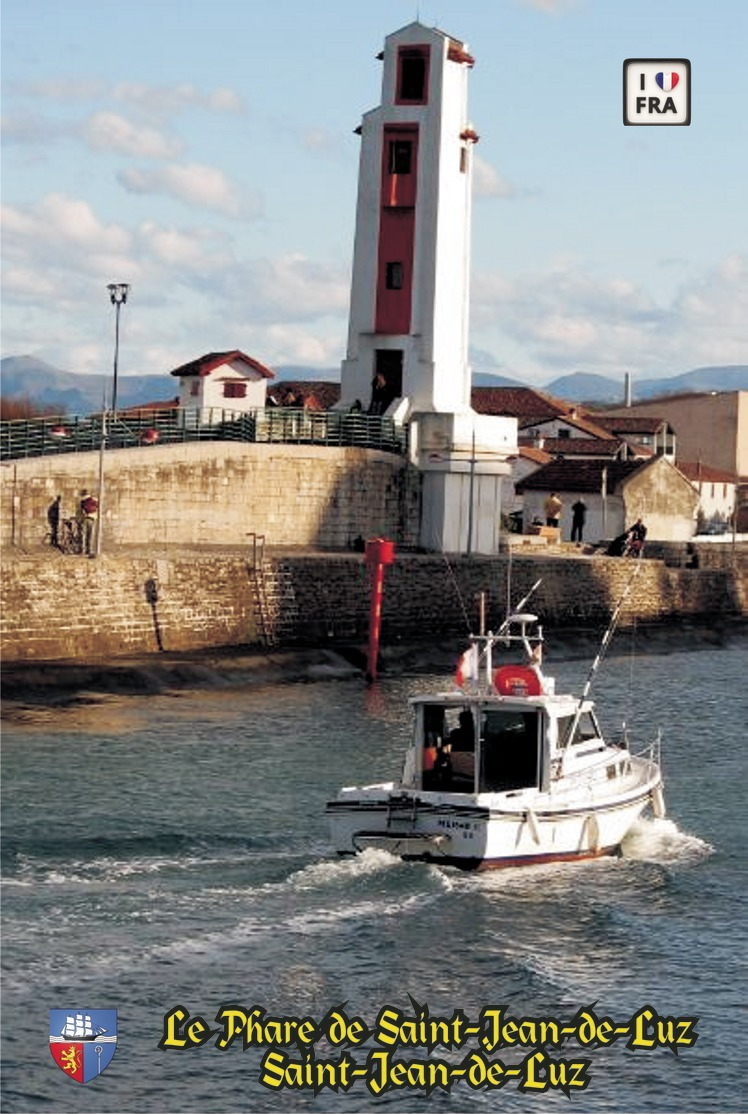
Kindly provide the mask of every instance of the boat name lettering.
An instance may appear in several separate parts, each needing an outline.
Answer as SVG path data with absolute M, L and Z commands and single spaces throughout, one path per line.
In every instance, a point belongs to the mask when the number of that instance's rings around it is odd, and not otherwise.
M 443 829 L 472 831 L 475 829 L 475 825 L 472 821 L 462 820 L 439 819 L 436 826 Z

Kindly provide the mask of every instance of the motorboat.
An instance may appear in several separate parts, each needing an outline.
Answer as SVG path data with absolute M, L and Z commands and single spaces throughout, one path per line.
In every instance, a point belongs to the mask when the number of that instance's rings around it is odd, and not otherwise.
M 630 749 L 626 730 L 614 741 L 605 741 L 590 691 L 600 652 L 580 696 L 557 693 L 554 679 L 543 671 L 544 635 L 537 615 L 516 608 L 497 631 L 471 635 L 450 687 L 433 694 L 410 697 L 414 727 L 399 780 L 342 789 L 326 806 L 333 846 L 340 855 L 353 855 L 371 848 L 384 849 L 402 858 L 475 869 L 588 859 L 618 852 L 627 833 L 648 807 L 657 816 L 665 816 L 659 734 L 638 754 Z

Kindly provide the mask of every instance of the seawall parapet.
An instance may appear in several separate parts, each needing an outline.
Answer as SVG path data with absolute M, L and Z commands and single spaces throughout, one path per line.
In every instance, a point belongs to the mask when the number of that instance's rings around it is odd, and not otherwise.
M 104 662 L 127 656 L 192 651 L 222 647 L 312 646 L 333 648 L 365 643 L 369 611 L 368 575 L 362 554 L 268 551 L 260 567 L 253 566 L 250 552 L 243 548 L 200 547 L 192 550 L 119 552 L 91 560 L 50 551 L 32 555 L 5 551 L 2 584 L 1 646 L 5 663 Z M 382 645 L 439 642 L 461 636 L 478 626 L 478 598 L 484 593 L 487 627 L 496 629 L 506 614 L 508 585 L 514 603 L 540 578 L 542 582 L 532 597 L 532 607 L 549 626 L 603 627 L 634 572 L 637 580 L 626 598 L 621 617 L 622 625 L 708 619 L 716 624 L 748 616 L 747 545 L 729 559 L 697 570 L 669 567 L 661 560 L 634 561 L 582 555 L 462 557 L 401 553 L 385 575 Z

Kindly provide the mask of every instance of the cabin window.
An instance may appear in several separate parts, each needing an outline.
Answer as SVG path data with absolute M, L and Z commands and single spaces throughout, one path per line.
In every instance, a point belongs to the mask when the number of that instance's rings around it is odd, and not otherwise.
M 228 398 L 245 398 L 247 386 L 245 382 L 234 380 L 230 380 L 223 383 L 223 397 Z
M 590 711 L 582 713 L 578 720 L 573 740 L 569 740 L 569 734 L 573 726 L 574 716 L 563 717 L 558 720 L 558 735 L 559 745 L 565 746 L 572 742 L 576 744 L 600 738 L 600 728 Z
M 480 791 L 492 792 L 522 789 L 539 785 L 539 726 L 537 713 L 509 709 L 495 710 L 484 711 L 481 718 L 481 754 Z
M 423 713 L 423 730 L 422 783 L 424 789 L 454 792 L 473 792 L 475 780 L 475 736 L 473 715 L 468 705 L 445 706 L 441 705 L 425 705 Z

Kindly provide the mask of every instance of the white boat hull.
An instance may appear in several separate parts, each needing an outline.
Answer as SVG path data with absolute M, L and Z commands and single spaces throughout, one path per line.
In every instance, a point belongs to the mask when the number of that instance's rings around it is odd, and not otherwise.
M 327 809 L 333 843 L 339 854 L 356 854 L 370 847 L 382 848 L 405 859 L 419 859 L 472 870 L 585 859 L 616 853 L 629 830 L 650 803 L 657 815 L 663 811 L 659 768 L 646 762 L 634 781 L 605 799 L 570 793 L 546 794 L 535 791 L 507 794 L 457 794 L 405 789 L 393 784 L 343 790 Z

